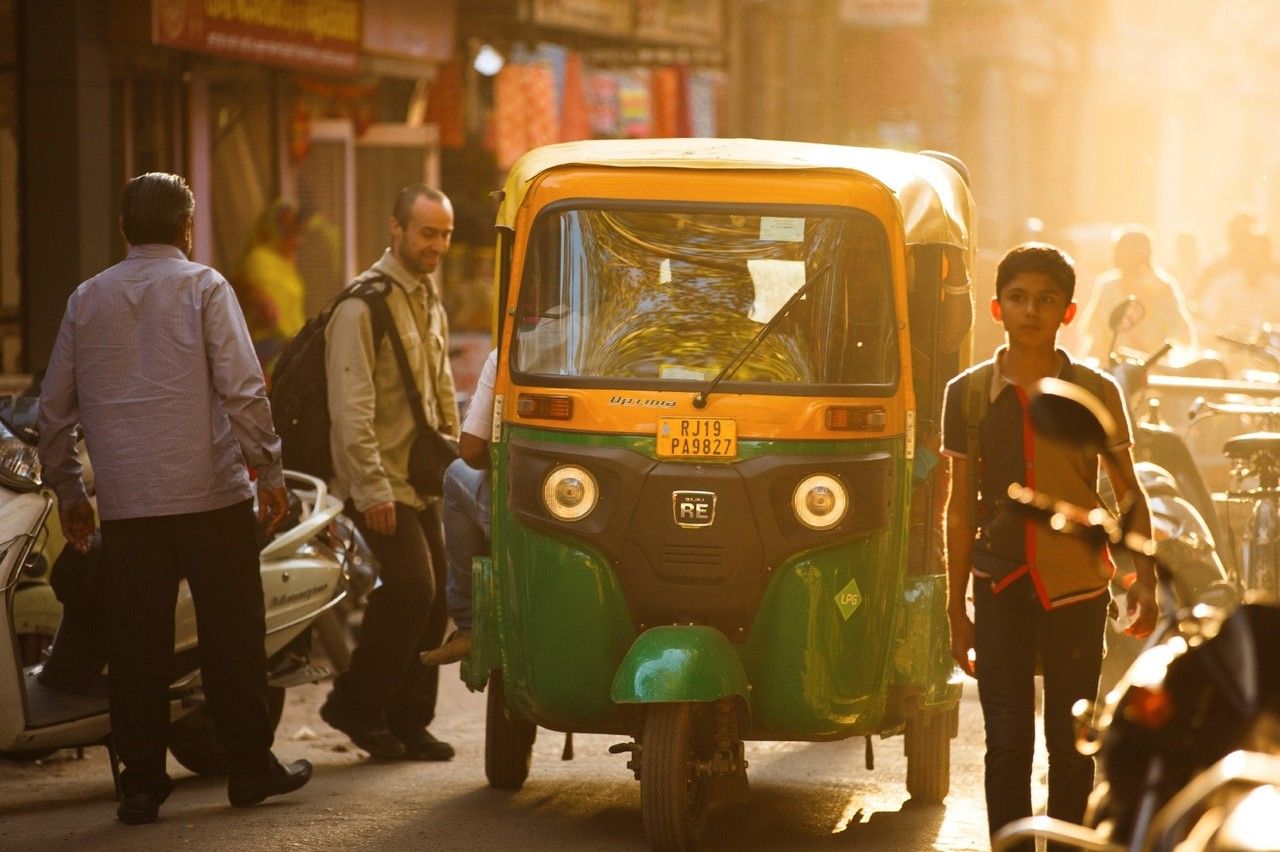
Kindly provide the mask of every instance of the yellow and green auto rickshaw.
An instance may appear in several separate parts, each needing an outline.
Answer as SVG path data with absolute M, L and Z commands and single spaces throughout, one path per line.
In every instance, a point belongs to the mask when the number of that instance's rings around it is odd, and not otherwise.
M 970 256 L 971 195 L 958 170 L 935 156 L 807 143 L 697 139 L 585 142 L 537 148 L 514 165 L 502 193 L 498 218 L 499 369 L 494 393 L 492 555 L 473 564 L 473 647 L 462 674 L 473 690 L 487 687 L 486 773 L 493 787 L 519 788 L 528 774 L 535 729 L 618 734 L 640 784 L 645 831 L 655 849 L 696 846 L 708 803 L 746 797 L 745 740 L 822 741 L 868 736 L 905 734 L 909 793 L 937 802 L 948 792 L 950 739 L 955 736 L 961 677 L 950 659 L 943 570 L 935 546 L 907 567 L 919 409 L 932 411 L 949 370 L 933 341 L 941 332 L 935 314 L 945 278 Z M 925 361 L 932 379 L 913 377 Z M 937 523 L 919 525 L 936 540 Z

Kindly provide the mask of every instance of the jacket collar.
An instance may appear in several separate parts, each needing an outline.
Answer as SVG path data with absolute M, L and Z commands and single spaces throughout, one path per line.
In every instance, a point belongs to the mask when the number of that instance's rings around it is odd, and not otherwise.
M 374 269 L 390 277 L 404 288 L 407 293 L 411 293 L 420 288 L 425 289 L 429 296 L 439 297 L 434 283 L 429 276 L 418 276 L 408 271 L 388 247 L 382 256 L 374 265 Z

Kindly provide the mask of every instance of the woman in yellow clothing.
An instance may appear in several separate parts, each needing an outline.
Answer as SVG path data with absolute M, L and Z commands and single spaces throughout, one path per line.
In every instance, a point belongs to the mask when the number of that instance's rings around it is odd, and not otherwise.
M 264 374 L 269 376 L 271 368 L 283 345 L 301 329 L 305 322 L 303 283 L 295 265 L 295 256 L 302 230 L 302 224 L 297 204 L 289 200 L 279 199 L 271 204 L 256 224 L 252 242 L 242 261 L 234 283 Z

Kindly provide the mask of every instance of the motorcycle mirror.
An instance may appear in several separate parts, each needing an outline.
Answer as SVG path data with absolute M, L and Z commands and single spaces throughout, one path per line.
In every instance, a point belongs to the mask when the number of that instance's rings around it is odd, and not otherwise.
M 1117 434 L 1116 422 L 1101 401 L 1078 385 L 1055 378 L 1045 378 L 1036 382 L 1030 390 L 1030 415 L 1035 429 L 1045 436 L 1100 453 L 1115 442 L 1111 439 Z
M 1145 306 L 1135 296 L 1131 295 L 1114 307 L 1108 318 L 1108 326 L 1112 332 L 1117 333 L 1128 331 L 1140 323 L 1145 316 Z

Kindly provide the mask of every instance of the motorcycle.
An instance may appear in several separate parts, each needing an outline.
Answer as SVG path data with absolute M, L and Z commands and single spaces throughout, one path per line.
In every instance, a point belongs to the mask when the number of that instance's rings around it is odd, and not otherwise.
M 1225 845 L 1245 842 L 1248 807 L 1256 812 L 1258 801 L 1275 801 L 1280 767 L 1280 607 L 1252 601 L 1239 606 L 1229 600 L 1209 602 L 1188 600 L 1169 565 L 1161 563 L 1158 577 L 1163 617 L 1136 661 L 1098 709 L 1083 698 L 1075 708 L 1080 753 L 1097 756 L 1100 781 L 1092 792 L 1083 827 L 1047 817 L 1023 818 L 1002 828 L 992 840 L 996 852 L 1034 837 L 1087 849 L 1275 849 L 1272 833 L 1264 835 L 1263 845 Z M 1043 380 L 1032 403 L 1032 421 L 1047 434 L 1095 447 L 1107 446 L 1108 434 L 1095 413 L 1102 405 L 1079 388 L 1056 380 Z M 1047 519 L 1053 529 L 1161 559 L 1154 542 L 1131 532 L 1132 506 L 1118 520 L 1090 518 L 1080 508 L 1063 505 L 1024 487 L 1011 496 L 1030 513 Z
M 1143 359 L 1121 354 L 1117 342 L 1130 320 L 1130 312 L 1142 310 L 1141 303 L 1132 299 L 1118 306 L 1108 318 L 1113 334 L 1109 367 L 1133 416 L 1135 473 L 1148 499 L 1152 520 L 1153 533 L 1160 561 L 1169 566 L 1180 595 L 1187 600 L 1231 600 L 1236 592 L 1219 551 L 1218 543 L 1224 540 L 1210 493 L 1182 436 L 1161 418 L 1159 399 L 1148 394 L 1150 372 L 1172 348 L 1168 343 Z M 1104 688 L 1109 688 L 1139 653 L 1142 644 L 1117 629 L 1110 638 L 1103 679 Z M 1122 549 L 1115 554 L 1118 564 L 1112 595 L 1119 596 L 1133 580 L 1134 574 Z
M 16 634 L 15 591 L 24 567 L 41 540 L 54 503 L 41 489 L 33 440 L 12 403 L 0 415 L 0 619 L 0 758 L 34 760 L 61 748 L 107 747 L 118 787 L 119 769 L 111 739 L 105 684 L 105 648 L 92 565 L 85 566 L 66 604 L 48 659 L 33 665 L 21 665 Z M 261 574 L 266 614 L 269 701 L 274 727 L 283 712 L 285 688 L 326 679 L 330 672 L 310 662 L 310 626 L 345 600 L 352 539 L 336 523 L 343 503 L 329 494 L 323 480 L 286 470 L 291 509 L 281 528 L 270 540 L 261 541 Z M 181 586 L 175 614 L 175 674 L 170 689 L 170 750 L 179 763 L 197 774 L 221 774 L 227 771 L 227 754 L 217 739 L 201 688 L 194 605 L 185 581 Z

